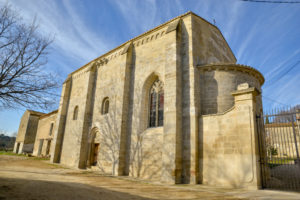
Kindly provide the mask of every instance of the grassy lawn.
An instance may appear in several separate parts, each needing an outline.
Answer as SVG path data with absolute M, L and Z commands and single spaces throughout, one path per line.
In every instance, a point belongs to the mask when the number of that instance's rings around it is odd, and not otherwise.
M 25 156 L 26 158 L 26 155 L 22 154 L 18 154 L 14 153 L 11 151 L 0 151 L 0 155 L 4 155 L 17 156 Z
M 45 157 L 35 157 L 29 156 L 25 154 L 18 154 L 14 153 L 11 151 L 0 151 L 0 155 L 4 155 L 15 156 L 20 156 L 27 157 L 34 160 L 48 160 L 51 158 Z
M 270 168 L 276 167 L 281 165 L 285 165 L 289 164 L 292 165 L 294 164 L 294 160 L 296 159 L 292 158 L 273 158 L 273 159 L 268 161 L 268 164 Z
M 293 163 L 295 159 L 291 158 L 273 158 L 273 159 L 268 161 L 269 164 L 289 164 Z

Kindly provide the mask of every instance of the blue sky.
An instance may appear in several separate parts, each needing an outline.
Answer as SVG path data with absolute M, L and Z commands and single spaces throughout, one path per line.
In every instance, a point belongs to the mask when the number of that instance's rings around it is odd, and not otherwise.
M 115 0 L 12 0 L 8 2 L 16 9 L 26 22 L 30 23 L 35 16 L 42 34 L 55 36 L 55 39 L 49 50 L 50 52 L 45 70 L 58 74 L 60 81 L 64 80 L 68 74 L 97 57 L 138 35 L 188 11 L 191 11 L 211 22 L 215 21 L 237 58 L 237 63 L 249 65 L 259 70 L 264 76 L 266 81 L 263 87 L 263 101 L 265 109 L 287 105 L 300 104 L 300 63 L 293 67 L 300 59 L 300 4 L 283 4 L 253 3 L 235 0 Z M 18 130 L 19 122 L 25 108 L 24 109 L 0 111 L 0 128 L 11 133 Z M 6 4 L 7 0 L 0 0 L 0 5 Z M 62 91 L 60 87 L 58 94 Z

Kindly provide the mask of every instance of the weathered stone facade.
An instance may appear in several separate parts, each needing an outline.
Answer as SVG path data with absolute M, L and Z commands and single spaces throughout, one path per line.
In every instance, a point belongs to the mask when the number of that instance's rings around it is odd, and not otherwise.
M 50 156 L 51 144 L 53 139 L 55 127 L 56 118 L 57 114 L 57 110 L 41 116 L 40 117 L 38 125 L 36 137 L 34 145 L 33 154 L 35 156 Z
M 107 174 L 126 175 L 169 183 L 198 183 L 236 187 L 259 187 L 259 171 L 256 133 L 254 115 L 262 110 L 262 106 L 260 93 L 264 78 L 258 71 L 250 67 L 236 64 L 236 59 L 218 28 L 193 13 L 189 12 L 165 23 L 119 46 L 71 73 L 63 84 L 61 98 L 54 128 L 54 135 L 50 152 L 52 162 L 78 168 L 96 168 Z M 159 82 L 160 91 L 153 94 L 153 84 Z
M 14 152 L 17 153 L 32 153 L 35 141 L 37 128 L 38 127 L 39 117 L 45 114 L 43 113 L 30 110 L 26 110 L 21 119 L 19 127 L 18 133 L 14 147 Z

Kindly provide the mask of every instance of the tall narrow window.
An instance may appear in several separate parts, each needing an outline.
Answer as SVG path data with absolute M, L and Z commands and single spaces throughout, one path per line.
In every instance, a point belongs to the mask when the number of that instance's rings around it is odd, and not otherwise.
M 78 106 L 75 106 L 73 116 L 73 120 L 77 120 L 78 114 Z
M 107 97 L 105 98 L 104 99 L 102 103 L 102 108 L 101 113 L 103 114 L 107 114 L 109 111 L 109 98 Z
M 164 103 L 164 95 L 163 84 L 161 81 L 157 80 L 156 80 L 151 87 L 149 97 L 149 127 L 152 127 L 163 126 L 163 121 Z
M 50 126 L 49 136 L 51 136 L 53 131 L 53 128 L 54 124 L 52 122 Z

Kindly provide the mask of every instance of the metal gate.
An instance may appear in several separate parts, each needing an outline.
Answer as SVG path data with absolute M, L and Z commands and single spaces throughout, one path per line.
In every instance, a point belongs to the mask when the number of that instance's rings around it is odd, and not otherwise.
M 300 191 L 300 160 L 299 156 L 300 140 L 300 109 L 282 109 L 280 110 L 274 110 L 268 113 L 257 115 L 257 124 L 260 156 L 262 187 L 270 189 L 287 190 Z

